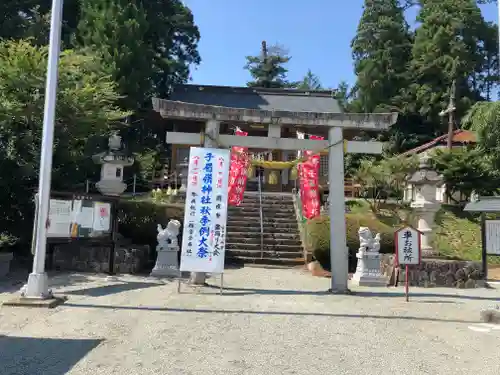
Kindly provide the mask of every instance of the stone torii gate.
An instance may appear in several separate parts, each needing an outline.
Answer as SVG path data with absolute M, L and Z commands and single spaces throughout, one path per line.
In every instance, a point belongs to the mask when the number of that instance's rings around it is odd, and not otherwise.
M 331 268 L 331 293 L 348 293 L 348 251 L 346 245 L 345 205 L 344 186 L 344 152 L 343 129 L 382 131 L 387 129 L 397 121 L 397 113 L 358 114 L 276 111 L 233 108 L 173 101 L 153 98 L 153 108 L 165 118 L 172 119 L 205 121 L 205 134 L 178 132 L 167 132 L 166 143 L 209 147 L 232 146 L 274 150 L 321 150 L 329 147 L 328 179 L 329 183 L 330 248 Z M 256 124 L 268 124 L 268 137 L 247 136 L 243 137 L 219 133 L 219 126 L 221 122 L 235 124 L 241 123 Z M 281 130 L 283 126 L 303 128 L 324 127 L 328 129 L 328 140 L 316 140 L 289 138 L 281 138 Z M 383 144 L 379 142 L 347 141 L 346 152 L 351 153 L 381 154 Z M 205 282 L 204 274 L 192 276 L 192 281 L 197 284 Z

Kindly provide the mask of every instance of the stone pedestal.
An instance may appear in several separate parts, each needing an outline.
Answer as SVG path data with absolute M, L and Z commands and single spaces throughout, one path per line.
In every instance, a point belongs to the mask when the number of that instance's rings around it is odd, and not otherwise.
M 154 277 L 179 277 L 179 272 L 178 255 L 179 247 L 177 246 L 169 246 L 165 249 L 158 249 L 156 263 L 150 275 Z
M 358 251 L 356 255 L 358 261 L 356 271 L 352 278 L 352 282 L 356 285 L 363 286 L 387 286 L 388 282 L 387 277 L 383 276 L 381 272 L 381 256 L 379 252 Z
M 430 257 L 435 256 L 439 253 L 432 248 L 432 239 L 435 216 L 440 207 L 438 203 L 425 200 L 417 200 L 410 205 L 414 210 L 417 222 L 417 230 L 421 232 L 421 245 L 422 257 Z

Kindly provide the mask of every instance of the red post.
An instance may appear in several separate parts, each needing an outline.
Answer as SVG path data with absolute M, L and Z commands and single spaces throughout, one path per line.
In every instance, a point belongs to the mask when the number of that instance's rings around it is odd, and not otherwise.
M 407 264 L 405 267 L 406 278 L 405 276 L 405 286 L 406 302 L 410 301 L 409 300 L 409 267 Z

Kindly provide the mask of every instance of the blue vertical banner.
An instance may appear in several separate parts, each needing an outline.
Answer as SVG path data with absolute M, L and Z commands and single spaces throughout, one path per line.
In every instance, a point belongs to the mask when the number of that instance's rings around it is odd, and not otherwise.
M 225 252 L 228 194 L 228 183 L 230 160 L 230 151 L 222 149 L 191 147 L 189 161 L 188 184 L 186 194 L 186 198 L 180 268 L 181 271 L 216 273 L 223 273 Z

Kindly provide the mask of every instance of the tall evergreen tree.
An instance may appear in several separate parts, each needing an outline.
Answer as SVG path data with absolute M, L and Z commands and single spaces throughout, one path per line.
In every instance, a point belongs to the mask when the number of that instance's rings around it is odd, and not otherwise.
M 179 0 L 82 0 L 81 14 L 76 35 L 76 45 L 82 48 L 90 48 L 101 56 L 110 68 L 110 72 L 118 83 L 120 91 L 124 96 L 124 107 L 134 110 L 149 106 L 151 95 L 167 96 L 173 84 L 186 82 L 189 77 L 189 66 L 200 62 L 197 45 L 200 36 L 198 29 L 195 25 L 191 11 Z
M 297 83 L 297 89 L 308 90 L 321 90 L 322 86 L 319 77 L 316 75 L 309 69 L 308 71 L 302 80 Z
M 406 72 L 411 52 L 411 37 L 404 17 L 403 10 L 399 5 L 397 0 L 365 0 L 363 13 L 359 23 L 356 35 L 352 42 L 352 48 L 355 70 L 357 76 L 356 87 L 356 97 L 364 111 L 369 112 L 389 109 L 400 104 L 399 96 L 401 89 L 405 86 L 407 81 Z
M 427 121 L 432 122 L 435 126 L 441 122 L 437 114 L 448 106 L 450 89 L 454 80 L 456 83 L 456 114 L 460 117 L 471 104 L 481 98 L 480 92 L 471 85 L 471 78 L 477 70 L 479 62 L 483 60 L 482 52 L 478 42 L 486 24 L 477 5 L 474 0 L 420 0 L 421 7 L 417 19 L 421 26 L 416 30 L 415 42 L 413 46 L 411 67 L 412 83 L 409 91 L 417 112 Z M 442 126 L 437 126 L 436 133 L 444 130 Z
M 123 96 L 123 106 L 132 109 L 136 109 L 145 105 L 152 90 L 150 67 L 155 53 L 145 41 L 149 26 L 144 9 L 135 1 L 121 0 L 84 0 L 82 4 L 80 21 L 76 34 L 77 38 L 76 42 L 81 48 L 90 49 L 101 57 L 113 78 L 118 84 L 120 92 Z
M 283 48 L 276 45 L 268 48 L 266 42 L 263 40 L 262 45 L 261 56 L 247 56 L 246 58 L 247 62 L 244 68 L 249 71 L 253 79 L 252 81 L 247 82 L 247 86 L 252 87 L 275 88 L 283 88 L 296 86 L 296 84 L 290 83 L 287 79 L 288 68 L 287 70 L 284 65 L 289 62 L 291 58 Z

